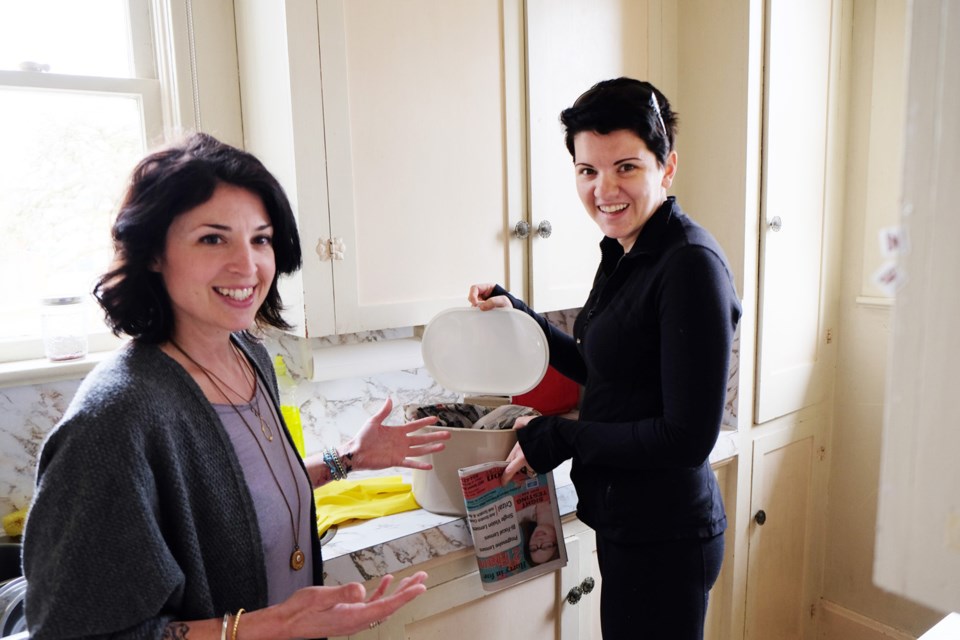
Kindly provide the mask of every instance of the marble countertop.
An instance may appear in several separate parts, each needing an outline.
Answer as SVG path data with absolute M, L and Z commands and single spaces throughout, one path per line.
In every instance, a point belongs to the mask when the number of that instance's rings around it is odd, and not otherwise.
M 468 526 L 464 517 L 433 514 L 423 508 L 373 519 L 339 525 L 334 537 L 323 546 L 325 584 L 342 584 L 355 581 L 363 582 L 428 562 L 473 547 Z M 577 496 L 569 477 L 570 460 L 553 471 L 561 515 L 567 516 L 576 511 Z M 737 431 L 723 429 L 710 458 L 711 464 L 716 466 L 737 456 Z M 370 474 L 376 476 L 401 475 L 409 482 L 411 471 L 404 469 L 389 469 Z

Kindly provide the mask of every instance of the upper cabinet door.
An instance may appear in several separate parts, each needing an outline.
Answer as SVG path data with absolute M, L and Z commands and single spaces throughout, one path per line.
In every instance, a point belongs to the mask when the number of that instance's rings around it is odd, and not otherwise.
M 832 39 L 832 0 L 768 0 L 766 7 L 766 44 L 764 126 L 762 184 L 758 362 L 756 422 L 761 423 L 813 404 L 822 394 L 822 374 L 826 337 L 823 330 L 823 248 L 826 194 L 827 139 Z
M 572 105 L 578 96 L 598 81 L 623 76 L 648 79 L 648 3 L 623 0 L 527 0 L 527 73 L 528 77 L 531 256 L 531 290 L 528 301 L 540 312 L 581 307 L 588 294 L 600 259 L 599 242 L 603 235 L 585 211 L 577 195 L 572 158 L 564 145 L 564 132 L 558 118 L 562 110 Z M 547 238 L 538 234 L 548 226 L 551 230 Z
M 324 335 L 334 332 L 332 261 L 321 259 L 318 249 L 326 248 L 330 236 L 324 149 L 324 128 L 316 4 L 295 0 L 234 0 L 243 127 L 244 147 L 259 158 L 281 183 L 297 216 L 303 251 L 302 271 L 280 281 L 281 294 L 286 308 L 284 314 L 300 335 Z
M 508 136 L 507 122 L 521 118 L 519 103 L 508 102 L 503 47 L 505 41 L 517 42 L 521 34 L 504 32 L 513 23 L 504 20 L 500 4 L 482 0 L 319 0 L 318 8 L 326 161 L 331 235 L 344 259 L 333 264 L 337 333 L 424 324 L 445 307 L 465 306 L 469 285 L 480 282 L 499 282 L 509 287 L 522 243 L 510 241 L 508 220 L 520 213 L 510 211 L 510 175 L 519 141 Z

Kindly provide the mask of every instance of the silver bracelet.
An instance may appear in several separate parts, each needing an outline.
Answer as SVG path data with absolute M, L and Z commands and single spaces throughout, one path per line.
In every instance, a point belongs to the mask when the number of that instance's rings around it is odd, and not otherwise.
M 330 471 L 333 480 L 341 480 L 346 479 L 348 473 L 344 466 L 342 461 L 338 453 L 335 448 L 331 447 L 323 451 L 323 459 Z
M 224 614 L 221 633 L 220 640 L 227 640 L 227 631 L 229 624 L 230 613 L 228 612 Z

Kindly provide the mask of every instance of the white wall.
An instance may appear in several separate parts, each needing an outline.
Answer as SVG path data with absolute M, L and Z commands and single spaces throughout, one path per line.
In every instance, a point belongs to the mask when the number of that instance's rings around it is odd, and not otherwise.
M 877 178 L 889 174 L 889 170 L 877 170 L 876 161 L 899 163 L 902 149 L 901 131 L 879 129 L 871 109 L 876 99 L 875 72 L 883 76 L 884 68 L 874 67 L 875 51 L 897 41 L 896 34 L 882 33 L 885 28 L 897 28 L 881 15 L 881 32 L 876 32 L 878 12 L 900 11 L 900 28 L 906 28 L 906 2 L 902 0 L 850 0 L 845 13 L 848 27 L 846 49 L 849 78 L 847 188 L 844 219 L 838 367 L 836 381 L 827 517 L 826 546 L 823 592 L 830 614 L 820 628 L 820 638 L 848 640 L 850 635 L 836 635 L 838 618 L 846 618 L 846 624 L 866 628 L 859 616 L 879 623 L 871 628 L 887 627 L 919 636 L 941 618 L 942 614 L 880 589 L 873 584 L 874 542 L 877 524 L 877 506 L 886 377 L 891 326 L 891 308 L 880 299 L 865 300 L 864 282 L 869 280 L 870 258 L 864 258 L 868 242 L 876 241 L 867 230 L 878 228 L 872 201 L 899 197 L 899 185 Z M 878 631 L 864 637 L 883 638 Z M 891 66 L 886 72 L 897 74 L 900 70 Z M 903 94 L 894 93 L 890 99 L 902 98 Z

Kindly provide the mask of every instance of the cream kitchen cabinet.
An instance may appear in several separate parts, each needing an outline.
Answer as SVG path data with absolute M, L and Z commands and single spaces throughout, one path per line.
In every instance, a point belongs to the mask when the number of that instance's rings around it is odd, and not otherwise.
M 756 422 L 763 423 L 824 400 L 831 346 L 829 297 L 834 268 L 828 246 L 837 236 L 829 231 L 839 206 L 830 176 L 834 175 L 830 140 L 837 140 L 837 34 L 834 0 L 813 0 L 801 3 L 784 0 L 767 2 L 767 46 L 765 72 L 764 161 L 762 172 L 761 242 Z
M 838 224 L 842 198 L 842 82 L 839 63 L 841 3 L 833 1 L 747 0 L 719 3 L 697 0 L 680 0 L 671 7 L 664 4 L 664 85 L 669 96 L 672 89 L 680 116 L 679 169 L 675 191 L 684 207 L 715 234 L 728 256 L 745 309 L 740 324 L 738 434 L 741 455 L 735 471 L 740 500 L 726 509 L 736 533 L 726 539 L 733 573 L 725 578 L 729 619 L 718 622 L 716 638 L 813 638 L 820 579 L 825 465 L 821 464 L 830 428 L 831 380 L 836 338 L 830 330 L 836 313 Z
M 649 69 L 647 4 L 620 0 L 507 0 L 503 2 L 422 0 L 236 0 L 236 14 L 245 146 L 276 173 L 292 199 L 302 237 L 305 267 L 282 286 L 284 298 L 302 336 L 318 336 L 424 324 L 440 309 L 464 305 L 467 287 L 474 282 L 498 281 L 542 311 L 580 306 L 585 298 L 599 257 L 599 232 L 581 209 L 575 190 L 571 160 L 564 146 L 557 115 L 585 89 L 600 79 L 626 74 L 645 77 Z
M 754 440 L 753 457 L 753 487 L 750 503 L 753 517 L 748 530 L 750 550 L 748 565 L 745 640 L 812 640 L 816 633 L 816 614 L 818 597 L 816 537 L 813 533 L 819 495 L 823 485 L 825 449 L 821 443 L 821 425 L 812 419 L 770 432 Z
M 428 592 L 400 610 L 380 627 L 350 637 L 354 640 L 422 640 L 453 637 L 463 640 L 506 637 L 594 640 L 602 638 L 599 613 L 601 582 L 597 559 L 595 532 L 575 518 L 570 516 L 563 525 L 568 562 L 563 569 L 494 593 L 483 592 L 472 548 L 424 564 L 396 575 L 400 577 L 414 570 L 425 570 L 429 573 Z M 706 640 L 722 640 L 733 637 L 729 633 L 732 603 L 733 543 L 727 546 L 722 573 L 711 592 L 705 635 Z M 717 462 L 713 465 L 725 503 L 732 514 L 736 508 L 736 481 L 738 458 L 733 456 Z M 731 542 L 736 537 L 732 521 L 726 539 Z M 368 589 L 375 587 L 376 579 L 367 584 Z
M 599 573 L 596 566 L 594 532 L 575 519 L 564 525 L 568 564 L 562 570 L 543 575 L 501 591 L 490 593 L 483 591 L 472 549 L 426 569 L 430 575 L 427 592 L 400 610 L 380 627 L 351 636 L 351 640 L 421 640 L 445 638 L 468 640 L 487 638 L 557 638 L 563 640 L 589 640 L 601 637 L 599 623 Z
M 522 175 L 509 123 L 520 119 L 518 69 L 504 67 L 503 43 L 518 41 L 520 25 L 504 19 L 499 4 L 476 0 L 452 3 L 423 0 L 321 0 L 317 2 L 238 0 L 236 8 L 245 145 L 276 173 L 292 198 L 302 236 L 304 269 L 283 291 L 303 335 L 316 336 L 424 324 L 440 309 L 464 304 L 469 283 L 496 279 L 512 285 L 521 272 L 522 243 L 509 240 L 508 219 L 522 214 L 512 176 Z

